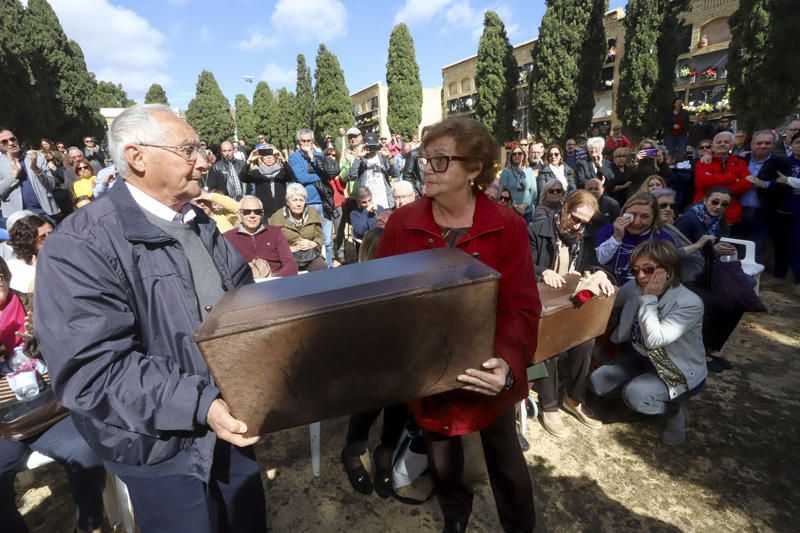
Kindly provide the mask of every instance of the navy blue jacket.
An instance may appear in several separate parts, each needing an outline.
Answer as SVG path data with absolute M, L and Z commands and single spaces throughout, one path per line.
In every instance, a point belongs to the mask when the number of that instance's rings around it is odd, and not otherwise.
M 37 261 L 37 289 L 35 293 L 35 328 L 59 401 L 71 411 L 76 426 L 89 445 L 107 462 L 128 465 L 155 465 L 182 453 L 188 454 L 189 475 L 208 480 L 217 436 L 205 425 L 208 408 L 219 392 L 191 335 L 198 328 L 197 303 L 188 260 L 175 240 L 148 221 L 126 186 L 115 186 L 99 200 L 69 216 L 49 238 Z M 225 291 L 253 282 L 251 271 L 239 254 L 217 230 L 215 223 L 196 208 L 196 226 L 218 269 Z
M 376 206 L 376 211 L 371 217 L 369 212 L 365 209 L 354 210 L 350 212 L 350 221 L 353 231 L 353 236 L 361 240 L 366 233 L 377 225 L 377 218 L 384 210 L 384 208 L 380 206 Z

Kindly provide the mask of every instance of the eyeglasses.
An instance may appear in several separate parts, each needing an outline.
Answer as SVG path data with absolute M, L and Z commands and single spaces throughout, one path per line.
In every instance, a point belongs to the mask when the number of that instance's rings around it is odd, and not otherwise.
M 665 203 L 659 203 L 659 207 L 660 209 L 664 209 L 668 208 L 674 210 L 675 206 L 675 203 L 669 203 L 663 202 Z
M 649 276 L 655 273 L 656 267 L 654 266 L 646 266 L 640 267 L 634 266 L 630 268 L 632 272 L 635 277 L 639 277 L 641 273 L 642 274 Z
M 14 136 L 12 136 L 6 139 L 0 140 L 0 145 L 5 146 L 6 146 L 11 143 L 16 143 L 18 139 Z M 786 130 L 789 131 L 791 130 Z
M 507 196 L 501 195 L 499 199 L 500 202 L 503 203 L 507 203 L 511 201 L 511 197 L 509 196 Z
M 729 201 L 723 201 L 716 199 L 711 199 L 710 202 L 712 206 L 718 206 L 727 207 L 731 204 L 730 203 Z
M 418 159 L 418 166 L 421 171 L 427 171 L 429 169 L 435 173 L 441 173 L 446 172 L 451 161 L 466 161 L 476 159 L 472 157 L 445 155 L 441 155 L 439 156 L 420 156 Z
M 561 189 L 551 189 L 547 191 L 549 193 L 547 194 L 559 195 L 563 194 L 565 190 Z
M 77 169 L 78 171 L 85 170 L 92 170 L 92 168 L 88 166 L 78 166 Z
M 513 151 L 512 156 L 522 156 L 525 154 L 522 152 L 514 152 Z
M 553 153 L 549 153 L 548 156 L 550 158 L 560 157 L 561 155 L 560 153 L 556 152 L 551 152 Z
M 195 162 L 200 152 L 200 144 L 191 144 L 179 146 L 173 145 L 160 145 L 140 143 L 135 143 L 141 146 L 159 148 L 173 153 L 180 156 L 188 162 Z
M 586 221 L 581 219 L 577 217 L 572 213 L 571 212 L 568 216 L 570 223 L 574 225 L 579 225 L 583 226 L 587 225 L 592 221 Z
M 260 216 L 263 216 L 264 210 L 262 209 L 240 209 L 239 211 L 242 215 L 247 216 L 253 214 Z
M 529 146 L 529 144 L 527 143 L 519 143 L 519 145 L 521 148 L 525 148 Z
M 711 145 L 701 145 L 697 147 L 700 150 L 711 149 Z
M 312 143 L 313 141 L 313 139 L 299 139 L 299 141 L 298 142 L 303 144 L 308 143 Z

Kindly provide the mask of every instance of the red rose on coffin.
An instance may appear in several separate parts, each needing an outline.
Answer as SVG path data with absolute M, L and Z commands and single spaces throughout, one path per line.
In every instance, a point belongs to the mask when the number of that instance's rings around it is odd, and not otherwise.
M 594 295 L 592 291 L 585 289 L 575 294 L 573 298 L 576 302 L 581 303 L 585 303 L 592 299 Z

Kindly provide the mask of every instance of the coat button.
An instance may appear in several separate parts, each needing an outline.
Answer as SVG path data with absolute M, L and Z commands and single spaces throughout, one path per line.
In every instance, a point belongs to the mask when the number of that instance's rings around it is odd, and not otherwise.
M 433 242 L 434 242 L 432 238 L 428 238 L 427 240 L 428 244 L 433 244 Z
M 204 308 L 204 309 L 206 312 L 210 312 L 212 310 L 212 306 L 208 305 L 207 304 Z
M 443 425 L 443 430 L 448 431 L 450 430 L 450 426 L 446 425 L 444 427 Z

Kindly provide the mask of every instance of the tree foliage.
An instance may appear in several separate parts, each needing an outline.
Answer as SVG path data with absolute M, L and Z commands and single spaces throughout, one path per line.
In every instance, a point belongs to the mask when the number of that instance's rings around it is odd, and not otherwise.
M 122 85 L 107 81 L 99 81 L 97 84 L 97 102 L 99 107 L 116 108 L 126 108 L 135 105 L 136 102 L 128 98 L 127 94 Z
M 641 136 L 652 109 L 655 88 L 659 77 L 659 59 L 655 49 L 661 33 L 663 6 L 668 0 L 630 0 L 627 5 L 626 15 L 624 21 L 626 36 L 625 51 L 620 64 L 619 79 L 619 87 L 617 95 L 617 114 L 635 137 Z
M 794 38 L 800 19 L 796 0 L 741 0 L 738 9 L 729 19 L 732 33 L 729 54 L 729 82 L 731 89 L 731 102 L 740 126 L 750 131 L 758 129 L 775 127 L 794 108 L 800 89 L 800 76 L 798 72 L 796 46 Z
M 349 128 L 354 122 L 353 106 L 342 69 L 336 56 L 328 50 L 324 44 L 320 44 L 316 55 L 315 86 L 315 127 L 316 137 L 321 140 L 326 134 L 335 135 L 340 127 Z
M 268 141 L 275 143 L 275 137 L 278 132 L 278 109 L 277 104 L 268 84 L 264 81 L 260 81 L 256 86 L 252 102 L 253 112 L 255 116 L 255 121 L 257 134 L 263 133 Z
M 404 138 L 408 139 L 417 134 L 421 120 L 423 99 L 419 68 L 416 59 L 414 41 L 407 26 L 402 23 L 394 27 L 390 35 L 388 57 L 386 67 L 386 78 L 388 90 L 387 101 L 388 99 L 387 120 L 390 130 L 399 132 Z
M 296 99 L 294 94 L 283 87 L 278 92 L 276 101 L 277 111 L 276 131 L 273 134 L 273 143 L 281 149 L 293 150 L 295 145 L 294 139 L 298 124 L 298 119 L 296 113 Z
M 168 99 L 165 91 L 161 85 L 154 82 L 149 88 L 144 98 L 144 104 L 156 104 L 169 105 Z
M 595 104 L 594 92 L 601 79 L 608 48 L 604 23 L 604 16 L 608 9 L 608 0 L 581 0 L 580 2 L 588 16 L 583 38 L 579 41 L 578 56 L 578 74 L 576 86 L 576 104 L 571 108 L 566 127 L 566 135 L 587 131 L 592 121 Z
M 186 118 L 202 138 L 208 142 L 210 146 L 218 146 L 223 141 L 232 137 L 234 129 L 234 122 L 230 110 L 229 102 L 220 89 L 214 76 L 211 72 L 203 70 L 200 74 L 197 81 L 195 98 L 190 101 L 186 113 Z
M 475 118 L 487 126 L 498 141 L 502 142 L 511 138 L 514 130 L 512 124 L 516 107 L 516 96 L 514 90 L 518 75 L 518 66 L 502 20 L 494 11 L 487 11 L 484 16 L 484 29 L 479 43 L 476 73 L 476 88 L 478 99 L 475 111 Z
M 257 120 L 253 108 L 245 95 L 238 93 L 235 97 L 235 109 L 236 123 L 238 134 L 238 138 L 244 140 L 247 145 L 251 146 L 257 142 Z
M 298 54 L 297 59 L 297 77 L 295 99 L 295 112 L 297 123 L 303 127 L 309 128 L 313 129 L 314 119 L 314 97 L 312 85 L 312 78 L 310 69 L 307 65 L 303 54 Z

